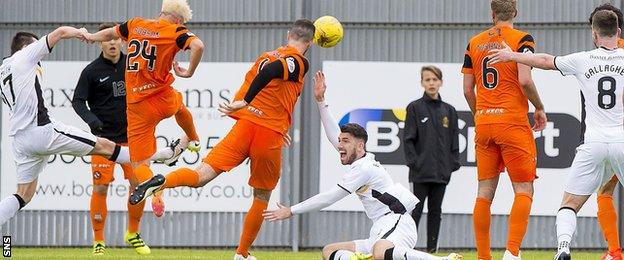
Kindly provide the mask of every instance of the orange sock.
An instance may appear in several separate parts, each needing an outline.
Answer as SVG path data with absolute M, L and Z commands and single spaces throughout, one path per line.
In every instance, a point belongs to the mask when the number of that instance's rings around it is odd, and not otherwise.
M 252 205 L 247 214 L 244 221 L 243 230 L 240 239 L 239 245 L 236 251 L 237 253 L 247 257 L 249 253 L 249 248 L 256 238 L 259 231 L 263 222 L 263 218 L 262 214 L 264 210 L 266 210 L 268 206 L 268 202 L 260 199 L 254 198 Z
M 531 209 L 532 201 L 532 195 L 525 193 L 516 193 L 508 221 L 509 221 L 507 248 L 514 256 L 518 256 L 520 250 L 520 246 L 526 233 L 529 218 Z
M 104 241 L 104 232 L 105 222 L 107 214 L 107 196 L 103 195 L 93 192 L 92 197 L 91 195 L 90 210 L 91 222 L 93 227 L 94 237 L 94 241 Z
M 127 203 L 128 213 L 128 232 L 134 233 L 139 232 L 140 224 L 141 219 L 143 214 L 145 202 L 145 200 L 140 203 L 135 205 L 131 205 L 130 203 Z
M 165 176 L 165 182 L 162 188 L 172 188 L 181 186 L 198 187 L 199 185 L 199 174 L 195 171 L 191 169 L 187 168 L 181 168 L 172 172 Z
M 617 214 L 614 207 L 613 200 L 612 196 L 608 195 L 600 195 L 597 197 L 598 207 L 598 214 L 597 212 L 598 221 L 608 244 L 608 248 L 609 252 L 621 252 L 617 223 Z
M 199 140 L 199 137 L 196 131 L 192 115 L 188 109 L 184 106 L 182 106 L 182 109 L 175 114 L 175 118 L 177 123 L 183 130 L 187 136 L 190 140 Z
M 477 197 L 474 209 L 473 216 L 473 221 L 476 243 L 477 250 L 478 256 L 478 260 L 490 260 L 492 259 L 490 247 L 490 231 L 491 213 L 490 209 L 492 201 L 486 199 Z
M 139 183 L 141 183 L 149 179 L 153 176 L 153 173 L 149 167 L 150 166 L 144 165 L 146 164 L 142 164 L 137 167 L 133 169 L 133 173 L 134 173 Z

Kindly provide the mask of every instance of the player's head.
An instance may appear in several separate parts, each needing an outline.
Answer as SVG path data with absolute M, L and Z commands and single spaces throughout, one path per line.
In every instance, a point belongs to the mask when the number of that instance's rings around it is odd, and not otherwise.
M 619 38 L 620 33 L 621 31 L 618 27 L 618 18 L 615 12 L 608 10 L 600 10 L 595 12 L 592 18 L 592 34 L 595 45 L 599 45 L 598 41 L 604 38 Z
M 103 42 L 100 43 L 100 46 L 105 57 L 108 58 L 115 58 L 119 56 L 121 52 L 122 42 L 123 41 L 119 38 L 115 39 L 113 39 L 109 41 Z M 110 28 L 115 27 L 117 24 L 113 22 L 107 22 L 100 24 L 98 30 L 101 31 Z
M 165 18 L 174 23 L 181 24 L 186 23 L 191 20 L 192 16 L 192 11 L 187 1 L 185 0 L 163 0 L 161 11 L 161 17 Z
M 443 83 L 442 76 L 442 71 L 438 67 L 434 66 L 423 66 L 421 69 L 421 84 L 424 89 L 425 93 L 430 96 L 434 96 L 438 94 L 439 90 Z
M 304 45 L 306 50 L 313 44 L 313 40 L 315 31 L 315 27 L 312 21 L 305 19 L 299 19 L 293 23 L 288 32 L 288 42 L 296 42 Z
M 27 32 L 18 32 L 13 38 L 11 44 L 11 55 L 12 55 L 23 48 L 39 39 L 35 34 Z
M 591 26 L 593 22 L 593 18 L 594 14 L 598 11 L 604 10 L 608 10 L 612 11 L 617 15 L 618 21 L 618 28 L 622 29 L 624 18 L 622 11 L 618 8 L 614 6 L 610 3 L 605 3 L 595 8 L 593 12 L 591 14 L 589 18 L 589 22 L 590 26 Z
M 507 22 L 512 21 L 516 17 L 517 13 L 517 0 L 491 0 L 492 18 L 494 22 Z
M 365 153 L 365 147 L 368 137 L 366 130 L 358 124 L 352 123 L 348 123 L 341 126 L 341 132 L 339 136 L 339 141 L 338 148 L 340 155 L 340 160 L 343 165 L 347 165 L 351 164 L 356 160 L 362 157 Z

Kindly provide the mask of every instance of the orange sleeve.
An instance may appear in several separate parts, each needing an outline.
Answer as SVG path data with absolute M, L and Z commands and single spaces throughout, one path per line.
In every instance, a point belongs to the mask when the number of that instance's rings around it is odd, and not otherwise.
M 284 72 L 282 79 L 295 82 L 302 82 L 306 72 L 307 72 L 309 66 L 303 58 L 297 55 L 291 55 L 293 56 L 288 56 L 284 58 L 280 58 L 279 60 L 282 64 Z
M 473 63 L 472 58 L 470 54 L 470 42 L 467 46 L 464 57 L 464 61 L 461 72 L 464 74 L 473 74 L 474 72 L 473 67 Z
M 193 40 L 197 38 L 194 34 L 189 31 L 186 27 L 182 26 L 181 26 L 176 29 L 176 44 L 180 50 L 186 50 L 189 48 L 190 44 Z
M 518 49 L 515 51 L 520 52 L 530 52 L 534 53 L 535 51 L 535 45 L 534 38 L 529 34 L 525 34 L 520 40 L 518 43 Z
M 115 26 L 116 33 L 125 41 L 127 41 L 129 36 L 130 28 L 131 30 L 133 20 L 137 18 L 133 18 L 119 25 Z

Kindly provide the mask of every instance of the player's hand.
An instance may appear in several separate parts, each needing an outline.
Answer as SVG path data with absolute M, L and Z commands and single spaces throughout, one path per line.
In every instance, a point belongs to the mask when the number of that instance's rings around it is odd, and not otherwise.
M 284 146 L 287 147 L 289 147 L 292 143 L 292 138 L 286 133 L 283 137 L 284 142 Z
M 264 210 L 263 215 L 264 218 L 269 221 L 273 221 L 286 219 L 292 217 L 292 213 L 290 207 L 285 206 L 279 202 L 277 203 L 278 209 L 270 210 Z
M 542 109 L 538 110 L 537 109 L 534 113 L 534 119 L 535 123 L 532 129 L 537 132 L 541 131 L 544 129 L 545 129 L 547 122 L 547 117 L 545 111 Z
M 224 116 L 228 115 L 243 108 L 249 104 L 243 100 L 237 100 L 239 101 L 234 101 L 230 103 L 221 103 L 219 106 L 218 111 L 219 111 L 224 114 Z
M 192 76 L 186 68 L 180 67 L 178 61 L 174 61 L 173 64 L 173 69 L 175 73 L 178 77 L 187 78 L 191 77 Z
M 489 65 L 490 64 L 494 64 L 503 62 L 507 62 L 512 60 L 515 53 L 513 51 L 506 43 L 505 41 L 502 42 L 503 48 L 501 49 L 493 49 L 488 52 Z
M 317 102 L 321 102 L 324 101 L 324 94 L 326 90 L 325 77 L 322 71 L 318 71 L 315 75 L 313 79 L 314 85 L 314 92 L 315 98 Z

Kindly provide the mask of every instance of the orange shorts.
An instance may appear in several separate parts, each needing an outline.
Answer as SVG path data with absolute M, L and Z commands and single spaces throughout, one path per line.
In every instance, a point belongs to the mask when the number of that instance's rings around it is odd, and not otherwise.
M 536 173 L 537 156 L 535 142 L 531 128 L 527 125 L 490 124 L 476 125 L 476 134 L 475 138 L 476 148 L 476 156 L 478 176 L 478 181 L 489 179 L 496 177 L 506 168 L 512 182 L 527 182 L 532 181 L 537 178 Z
M 156 143 L 155 130 L 157 125 L 161 121 L 174 115 L 178 112 L 183 104 L 182 100 L 182 96 L 179 92 L 172 89 L 169 89 L 136 103 L 127 104 L 128 138 L 130 156 L 131 162 L 139 162 L 150 158 L 156 151 Z
M 283 136 L 278 132 L 243 119 L 239 119 L 225 138 L 217 144 L 203 160 L 203 162 L 208 164 L 218 173 L 228 171 L 242 163 L 248 156 L 251 160 L 249 185 L 254 188 L 268 190 L 273 190 L 277 184 L 279 180 L 281 169 L 281 154 L 283 143 Z
M 102 156 L 93 155 L 91 161 L 91 165 L 94 185 L 107 185 L 114 181 L 114 173 L 115 163 Z M 124 174 L 124 179 L 129 179 L 134 178 L 132 168 L 130 164 L 121 164 Z

